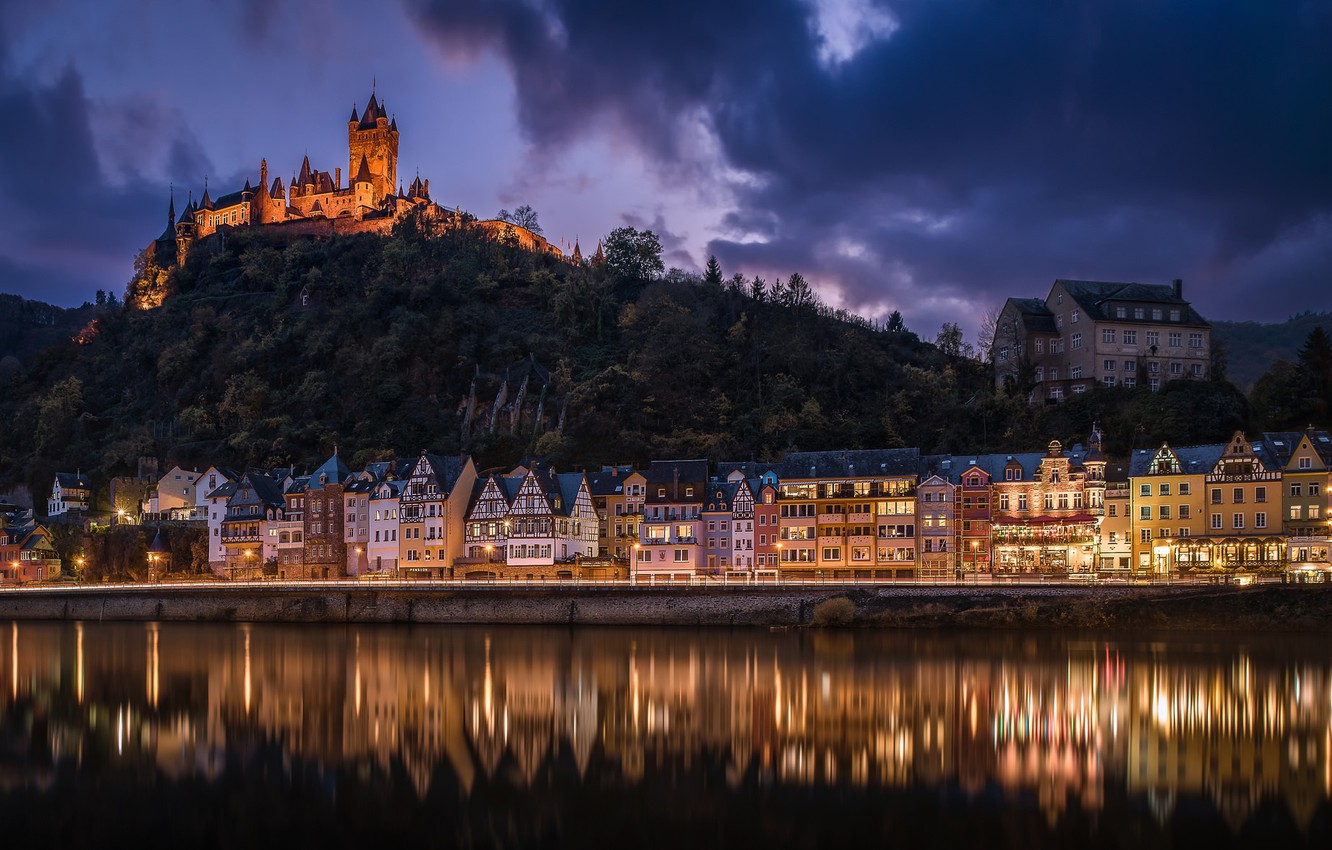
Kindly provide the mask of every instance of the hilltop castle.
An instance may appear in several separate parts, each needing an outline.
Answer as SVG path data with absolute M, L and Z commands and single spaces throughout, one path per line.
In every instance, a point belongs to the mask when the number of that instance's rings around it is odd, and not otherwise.
M 257 187 L 247 179 L 243 188 L 212 199 L 206 180 L 201 201 L 190 200 L 177 219 L 173 195 L 169 202 L 167 228 L 148 248 L 149 258 L 160 267 L 182 264 L 194 243 L 238 227 L 269 226 L 298 235 L 327 235 L 363 232 L 385 233 L 403 216 L 417 208 L 436 220 L 458 224 L 473 220 L 458 210 L 449 210 L 435 203 L 430 197 L 429 182 L 417 176 L 405 190 L 398 181 L 399 131 L 395 116 L 391 116 L 373 91 L 363 113 L 353 106 L 348 123 L 348 183 L 343 186 L 341 166 L 331 173 L 313 168 L 307 155 L 287 186 L 278 175 L 270 179 L 267 160 L 261 160 Z M 511 233 L 524 248 L 562 255 L 562 251 L 539 235 L 511 223 L 487 220 L 472 223 L 492 234 Z

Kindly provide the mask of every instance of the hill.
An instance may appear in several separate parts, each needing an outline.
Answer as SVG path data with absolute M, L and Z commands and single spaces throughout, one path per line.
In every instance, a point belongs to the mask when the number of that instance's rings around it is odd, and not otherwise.
M 132 469 L 138 456 L 155 455 L 170 464 L 311 465 L 339 445 L 353 464 L 422 450 L 471 452 L 483 466 L 511 464 L 530 452 L 546 455 L 567 467 L 687 456 L 766 460 L 788 451 L 914 445 L 926 452 L 1028 449 L 1084 437 L 1099 420 L 1111 451 L 1158 442 L 1222 439 L 1248 423 L 1247 404 L 1228 383 L 1176 382 L 1161 392 L 1098 389 L 1058 407 L 1029 411 L 1019 395 L 994 390 L 987 365 L 946 354 L 896 323 L 891 330 L 822 306 L 801 276 L 772 282 L 662 272 L 656 236 L 624 227 L 607 237 L 605 263 L 581 267 L 466 228 L 427 232 L 431 225 L 409 216 L 388 236 L 365 234 L 325 241 L 282 241 L 260 230 L 237 230 L 218 251 L 192 253 L 184 268 L 130 284 L 163 288 L 169 296 L 157 309 L 105 308 L 78 342 L 67 338 L 0 378 L 0 483 L 26 482 L 43 493 L 55 468 L 80 468 L 102 478 Z
M 1332 334 L 1332 312 L 1315 312 L 1305 311 L 1279 323 L 1212 321 L 1214 338 L 1221 340 L 1225 346 L 1228 374 L 1231 381 L 1246 391 L 1250 390 L 1258 379 L 1271 368 L 1278 359 L 1296 361 L 1301 346 L 1314 329 L 1320 327 L 1327 333 Z

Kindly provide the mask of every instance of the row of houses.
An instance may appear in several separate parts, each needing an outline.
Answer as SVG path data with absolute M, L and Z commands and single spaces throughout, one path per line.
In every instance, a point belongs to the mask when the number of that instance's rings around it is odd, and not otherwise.
M 50 532 L 44 525 L 37 521 L 32 510 L 9 504 L 0 504 L 0 584 L 15 584 L 54 578 L 61 574 L 62 563 L 52 543 Z
M 1326 430 L 1268 433 L 1256 442 L 1237 432 L 1228 443 L 1135 450 L 1128 458 L 1104 455 L 1096 432 L 1087 446 L 1051 441 L 1043 453 L 923 454 L 916 449 L 789 452 L 777 463 L 711 463 L 701 459 L 659 460 L 642 469 L 612 465 L 590 472 L 562 472 L 538 458 L 506 470 L 480 474 L 469 456 L 430 453 L 350 470 L 336 453 L 311 473 L 290 468 L 169 470 L 145 503 L 153 517 L 207 525 L 210 566 L 221 576 L 320 579 L 375 575 L 415 578 L 531 579 L 588 578 L 680 581 L 698 578 L 867 580 L 910 577 L 949 578 L 976 573 L 1090 576 L 1209 570 L 1295 570 L 1320 581 L 1327 575 L 1332 441 Z M 57 476 L 53 491 L 68 501 L 69 478 Z

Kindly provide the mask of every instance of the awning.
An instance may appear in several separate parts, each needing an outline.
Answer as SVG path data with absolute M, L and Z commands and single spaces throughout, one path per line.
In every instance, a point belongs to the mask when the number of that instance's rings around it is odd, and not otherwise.
M 997 525 L 1008 525 L 1039 526 L 1063 524 L 1068 525 L 1095 523 L 1099 517 L 1085 513 L 1080 513 L 1067 516 L 1055 516 L 1041 515 L 1019 518 L 996 518 L 993 522 Z

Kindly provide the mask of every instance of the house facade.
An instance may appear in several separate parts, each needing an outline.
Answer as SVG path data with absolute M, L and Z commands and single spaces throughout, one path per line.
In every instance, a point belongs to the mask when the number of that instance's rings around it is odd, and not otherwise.
M 1286 538 L 1288 567 L 1297 572 L 1328 571 L 1332 566 L 1329 562 L 1329 509 L 1332 505 L 1329 501 L 1329 472 L 1332 468 L 1332 437 L 1327 430 L 1312 429 L 1302 432 L 1265 433 L 1263 441 L 1282 471 L 1283 531 Z
M 1032 400 L 1056 402 L 1095 386 L 1148 387 L 1155 391 L 1171 380 L 1208 378 L 1211 355 L 1210 325 L 1183 297 L 1182 281 L 1161 285 L 1056 279 L 1045 300 L 1008 298 L 997 322 L 990 356 L 996 367 L 997 387 L 1007 382 L 1033 387 Z
M 653 461 L 646 474 L 646 491 L 635 572 L 640 580 L 689 580 L 704 564 L 700 539 L 703 507 L 709 482 L 709 465 L 705 459 Z
M 469 456 L 443 456 L 423 451 L 413 464 L 400 499 L 399 516 L 399 575 L 410 578 L 451 578 L 454 560 L 463 556 L 466 515 L 477 477 L 474 464 Z
M 996 477 L 994 488 L 997 503 L 992 526 L 993 571 L 997 573 L 1091 574 L 1099 567 L 1099 523 L 1104 501 L 1104 459 L 1078 450 L 1069 455 L 1058 440 L 1050 442 L 1044 456 L 1022 455 L 1009 456 L 1004 460 L 1002 481 Z
M 345 510 L 343 501 L 347 486 L 352 478 L 350 471 L 336 453 L 310 475 L 305 487 L 303 523 L 304 543 L 300 576 L 309 579 L 341 578 L 347 575 L 347 545 L 345 537 Z
M 783 578 L 810 580 L 908 577 L 916 570 L 916 490 L 920 457 L 918 449 L 895 449 L 830 452 L 788 452 L 779 472 L 779 567 Z
M 920 577 L 937 579 L 954 576 L 959 566 L 958 537 L 956 525 L 955 485 L 945 477 L 935 472 L 922 480 L 917 489 L 917 553 Z
M 1205 542 L 1209 534 L 1206 477 L 1214 468 L 1226 447 L 1223 443 L 1175 448 L 1163 443 L 1158 449 L 1133 452 L 1129 469 L 1129 514 L 1133 524 L 1131 564 L 1138 573 L 1167 573 L 1181 569 L 1207 568 L 1210 564 L 1209 549 Z
M 80 472 L 74 473 L 56 473 L 47 507 L 47 517 L 58 517 L 73 512 L 87 512 L 91 507 L 92 489 L 90 481 L 86 475 Z

